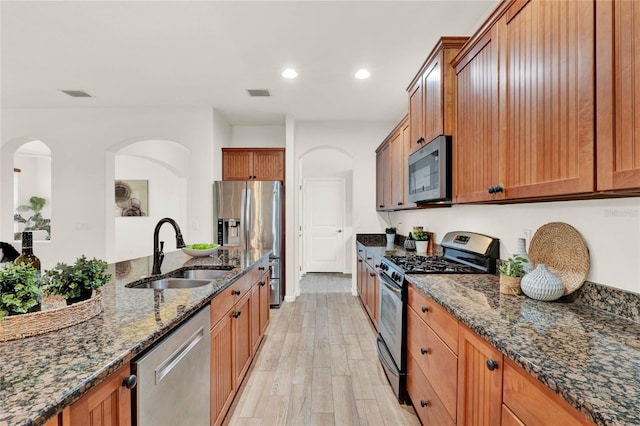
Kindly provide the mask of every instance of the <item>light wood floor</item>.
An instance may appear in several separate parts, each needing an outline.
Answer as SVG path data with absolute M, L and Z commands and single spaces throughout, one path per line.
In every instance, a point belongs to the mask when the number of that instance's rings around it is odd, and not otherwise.
M 377 358 L 374 331 L 358 298 L 350 294 L 351 279 L 336 277 L 314 274 L 311 281 L 302 286 L 307 275 L 301 282 L 301 289 L 307 289 L 294 303 L 284 303 L 281 308 L 271 310 L 271 320 L 263 343 L 225 421 L 229 425 L 420 425 L 412 407 L 399 404 L 393 394 Z M 324 278 L 333 283 L 328 288 L 344 285 L 344 292 L 322 292 Z

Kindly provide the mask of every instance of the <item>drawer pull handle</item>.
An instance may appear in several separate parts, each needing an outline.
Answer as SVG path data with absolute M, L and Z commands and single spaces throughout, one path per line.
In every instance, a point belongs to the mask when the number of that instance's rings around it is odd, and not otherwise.
M 422 348 L 424 347 L 420 348 L 420 351 L 422 355 L 424 355 L 428 354 L 429 350 L 426 348 Z
M 492 359 L 488 359 L 486 362 L 486 367 L 487 365 L 488 370 L 492 371 L 498 368 L 498 362 Z
M 233 294 L 237 296 L 238 296 L 242 293 L 241 292 L 240 290 L 233 290 L 232 293 Z
M 421 309 L 423 313 L 427 313 L 429 310 L 427 306 L 422 306 Z
M 242 312 L 241 311 L 237 311 L 231 316 L 234 316 L 232 317 L 236 319 L 240 316 Z
M 423 400 L 422 400 L 420 402 L 421 407 L 424 407 L 422 408 L 429 406 L 429 401 Z

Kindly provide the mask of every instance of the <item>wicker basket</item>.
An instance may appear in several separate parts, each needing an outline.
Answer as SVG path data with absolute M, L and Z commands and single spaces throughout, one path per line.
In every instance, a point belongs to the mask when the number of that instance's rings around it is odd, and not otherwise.
M 90 299 L 67 306 L 54 309 L 31 313 L 5 317 L 0 323 L 0 340 L 1 342 L 29 337 L 54 331 L 80 323 L 89 319 L 99 314 L 103 310 L 102 299 L 102 293 L 97 289 Z
M 522 294 L 521 287 L 521 277 L 513 277 L 502 275 L 501 274 L 499 282 L 500 284 L 500 290 L 499 288 L 500 293 L 504 294 L 513 295 L 518 295 Z

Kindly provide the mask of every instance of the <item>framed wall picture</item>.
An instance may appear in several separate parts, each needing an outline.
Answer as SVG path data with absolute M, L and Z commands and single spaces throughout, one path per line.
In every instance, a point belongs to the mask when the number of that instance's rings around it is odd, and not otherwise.
M 148 207 L 148 180 L 115 180 L 115 217 L 125 217 L 148 216 L 149 212 Z

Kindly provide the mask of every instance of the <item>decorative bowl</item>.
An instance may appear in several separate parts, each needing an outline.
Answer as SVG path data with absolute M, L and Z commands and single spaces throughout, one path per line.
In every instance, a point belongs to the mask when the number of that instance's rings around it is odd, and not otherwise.
M 218 250 L 219 246 L 217 244 L 216 246 L 212 248 L 202 249 L 195 249 L 188 246 L 182 248 L 181 250 L 186 254 L 193 257 L 202 257 L 209 256 Z

